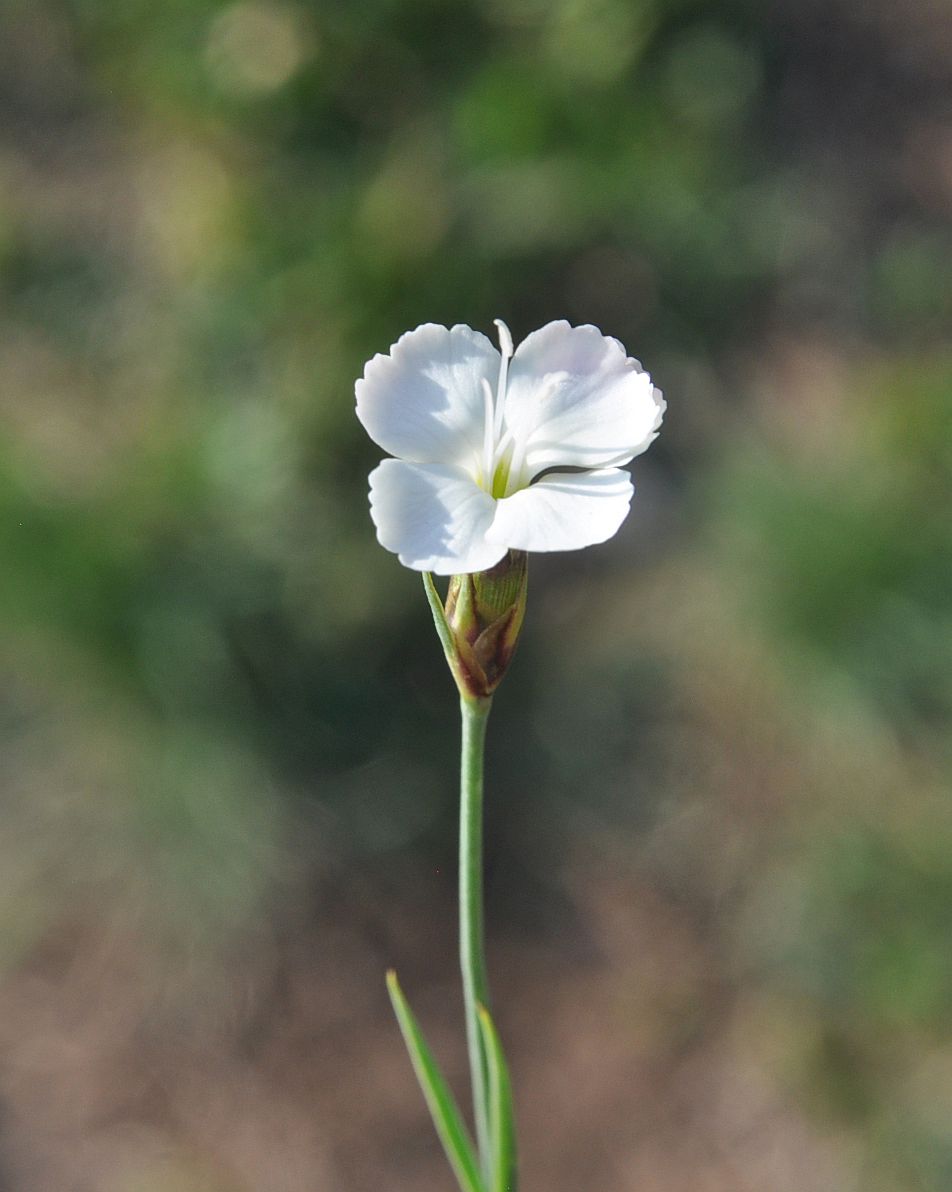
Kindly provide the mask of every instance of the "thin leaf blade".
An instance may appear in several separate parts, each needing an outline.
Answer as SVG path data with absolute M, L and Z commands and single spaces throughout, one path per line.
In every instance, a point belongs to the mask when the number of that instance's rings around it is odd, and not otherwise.
M 443 1078 L 425 1041 L 418 1023 L 410 1008 L 400 987 L 395 973 L 392 969 L 387 975 L 387 985 L 392 1004 L 419 1083 L 441 1142 L 462 1192 L 486 1192 L 480 1174 L 472 1143 L 452 1094 Z
M 479 1006 L 479 1023 L 488 1070 L 489 1086 L 488 1092 L 492 1157 L 489 1192 L 517 1192 L 517 1163 L 514 1118 L 510 1077 L 499 1037 L 488 1010 Z
M 436 587 L 431 572 L 422 572 L 424 587 L 438 636 L 451 667 L 457 651 L 456 643 L 452 631 L 449 626 L 443 604 Z

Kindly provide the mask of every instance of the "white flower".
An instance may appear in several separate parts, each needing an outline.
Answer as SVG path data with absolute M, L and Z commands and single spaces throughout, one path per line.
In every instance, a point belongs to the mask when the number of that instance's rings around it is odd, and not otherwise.
M 423 325 L 403 335 L 390 350 L 371 359 L 356 386 L 357 415 L 374 442 L 397 458 L 384 460 L 370 475 L 370 505 L 379 541 L 409 568 L 446 575 L 485 571 L 500 561 L 508 550 L 551 551 L 576 549 L 610 539 L 627 515 L 633 490 L 628 474 L 619 468 L 647 448 L 656 436 L 666 404 L 637 360 L 628 358 L 622 345 L 590 325 L 573 327 L 564 321 L 552 322 L 527 337 L 514 352 L 508 327 L 497 319 L 501 352 L 482 334 L 466 326 Z

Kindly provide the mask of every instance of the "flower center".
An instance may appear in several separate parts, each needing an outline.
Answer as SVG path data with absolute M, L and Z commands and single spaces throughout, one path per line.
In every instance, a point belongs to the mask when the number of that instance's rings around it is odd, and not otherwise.
M 500 499 L 508 495 L 508 486 L 511 470 L 512 453 L 507 451 L 495 466 L 491 479 L 490 493 L 496 499 Z

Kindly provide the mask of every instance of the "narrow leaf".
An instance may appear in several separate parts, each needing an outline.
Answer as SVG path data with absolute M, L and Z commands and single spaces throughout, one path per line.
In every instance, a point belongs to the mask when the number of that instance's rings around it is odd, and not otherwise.
M 517 1170 L 515 1132 L 510 1078 L 500 1039 L 487 1009 L 481 1006 L 479 1010 L 479 1023 L 488 1070 L 489 1086 L 488 1092 L 490 1124 L 493 1151 L 489 1192 L 517 1192 Z
M 387 984 L 392 1004 L 418 1080 L 438 1134 L 462 1192 L 485 1192 L 471 1141 L 451 1092 L 442 1077 L 414 1016 L 401 990 L 395 972 L 391 970 L 387 975 Z
M 436 630 L 448 660 L 452 664 L 456 654 L 456 645 L 454 636 L 449 626 L 443 604 L 436 587 L 431 572 L 422 572 L 424 588 L 431 610 Z

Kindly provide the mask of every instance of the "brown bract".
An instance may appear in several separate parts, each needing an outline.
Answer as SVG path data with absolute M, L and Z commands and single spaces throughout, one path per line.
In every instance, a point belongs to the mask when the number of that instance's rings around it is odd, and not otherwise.
M 453 576 L 450 581 L 445 608 L 446 619 L 456 648 L 456 657 L 448 659 L 462 696 L 473 699 L 488 699 L 504 677 L 514 653 L 525 612 L 527 592 L 527 553 L 510 550 L 499 563 L 487 571 Z

